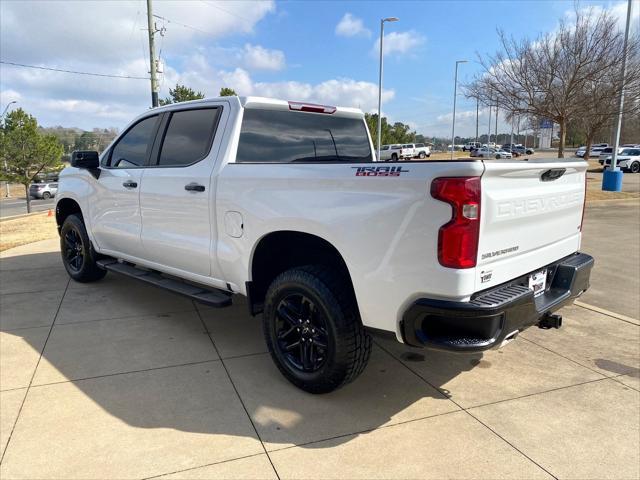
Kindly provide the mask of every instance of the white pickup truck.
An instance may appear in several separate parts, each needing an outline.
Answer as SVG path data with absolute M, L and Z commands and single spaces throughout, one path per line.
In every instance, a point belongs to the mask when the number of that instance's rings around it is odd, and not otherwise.
M 287 379 L 307 392 L 329 392 L 356 378 L 363 370 L 371 352 L 371 332 L 386 332 L 405 344 L 461 352 L 477 352 L 505 344 L 529 326 L 560 327 L 561 317 L 553 313 L 588 289 L 593 258 L 580 252 L 586 165 L 585 161 L 523 161 L 481 160 L 375 163 L 373 146 L 361 110 L 250 97 L 224 97 L 169 105 L 144 112 L 120 134 L 99 158 L 97 152 L 73 152 L 72 165 L 61 173 L 56 208 L 63 263 L 69 275 L 78 282 L 97 281 L 111 270 L 218 307 L 229 306 L 235 294 L 247 296 L 251 315 L 262 313 L 265 341 L 277 366 Z

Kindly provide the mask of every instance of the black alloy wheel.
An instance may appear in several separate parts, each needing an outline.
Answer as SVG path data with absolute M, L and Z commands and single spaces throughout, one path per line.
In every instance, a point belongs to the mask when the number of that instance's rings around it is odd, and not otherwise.
M 281 300 L 276 309 L 276 321 L 274 325 L 278 348 L 283 359 L 292 367 L 302 372 L 309 373 L 317 371 L 326 363 L 329 343 L 328 339 L 327 324 L 321 312 L 310 298 L 300 293 L 292 293 Z
M 85 256 L 85 252 L 81 236 L 76 229 L 72 228 L 65 232 L 64 239 L 64 252 L 66 263 L 73 272 L 80 272 L 84 263 Z
M 60 248 L 63 264 L 69 276 L 74 280 L 80 282 L 91 282 L 102 279 L 106 274 L 106 271 L 98 266 L 96 261 L 100 256 L 94 251 L 81 216 L 76 214 L 71 214 L 64 221 L 60 229 Z

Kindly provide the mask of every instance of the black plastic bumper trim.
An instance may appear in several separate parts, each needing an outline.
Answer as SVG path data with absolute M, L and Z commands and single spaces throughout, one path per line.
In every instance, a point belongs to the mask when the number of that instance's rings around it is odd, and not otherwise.
M 506 337 L 538 323 L 542 317 L 559 309 L 572 301 L 588 289 L 590 273 L 595 260 L 589 255 L 582 253 L 576 253 L 536 270 L 546 268 L 548 272 L 548 286 L 544 294 L 534 297 L 533 291 L 526 286 L 529 274 L 507 283 L 473 295 L 469 302 L 460 302 L 423 298 L 417 300 L 406 310 L 401 322 L 401 333 L 406 344 L 453 351 L 475 352 L 486 350 L 500 345 Z

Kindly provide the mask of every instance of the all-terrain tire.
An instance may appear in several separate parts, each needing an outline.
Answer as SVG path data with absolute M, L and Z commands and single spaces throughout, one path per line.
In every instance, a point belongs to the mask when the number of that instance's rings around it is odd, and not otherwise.
M 63 264 L 69 275 L 73 280 L 84 283 L 96 281 L 101 279 L 107 274 L 106 270 L 99 268 L 96 263 L 99 255 L 93 249 L 81 216 L 73 214 L 67 217 L 62 225 L 60 233 L 60 245 Z
M 319 265 L 309 265 L 288 270 L 276 277 L 269 287 L 266 295 L 263 316 L 263 329 L 267 346 L 276 365 L 281 372 L 291 383 L 308 392 L 317 394 L 330 392 L 347 384 L 357 378 L 363 371 L 370 357 L 372 345 L 371 338 L 362 325 L 352 288 L 339 270 Z M 316 329 L 319 321 L 324 324 L 326 332 L 326 348 L 323 354 L 324 362 L 314 370 L 305 370 L 289 358 L 290 352 L 286 351 L 282 340 L 278 335 L 278 324 L 284 323 L 279 311 L 283 303 L 299 295 L 306 297 L 314 306 Z

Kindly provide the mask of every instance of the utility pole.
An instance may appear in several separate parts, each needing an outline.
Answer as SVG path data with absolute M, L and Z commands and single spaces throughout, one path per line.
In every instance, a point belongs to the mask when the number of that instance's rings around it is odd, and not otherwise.
M 152 0 L 147 0 L 148 33 L 149 42 L 151 86 L 152 107 L 156 108 L 159 104 L 158 97 L 159 87 L 157 79 L 155 47 L 154 38 L 156 31 L 153 20 L 152 5 Z
M 382 122 L 381 111 L 381 102 L 383 83 L 383 52 L 384 30 L 384 22 L 396 22 L 400 19 L 396 17 L 388 17 L 380 20 L 380 37 L 379 68 L 378 103 L 377 133 L 377 156 L 376 161 L 380 161 L 381 153 Z
M 461 63 L 467 63 L 467 60 L 458 60 L 455 64 L 454 90 L 453 110 L 452 125 L 452 134 L 451 155 L 451 159 L 453 159 L 455 147 L 455 118 L 456 110 L 457 88 L 458 65 Z

